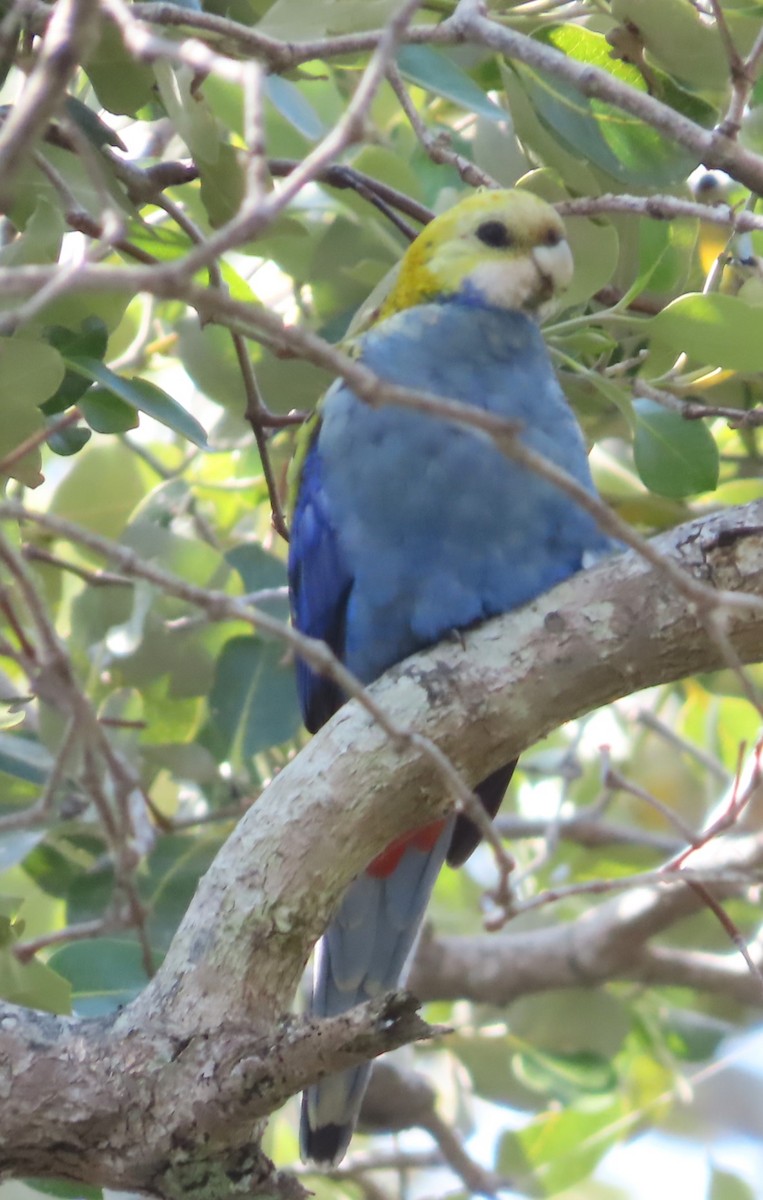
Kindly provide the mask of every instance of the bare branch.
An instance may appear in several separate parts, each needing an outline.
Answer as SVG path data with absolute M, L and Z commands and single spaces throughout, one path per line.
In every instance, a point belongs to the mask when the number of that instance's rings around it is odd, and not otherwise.
M 21 96 L 0 128 L 0 206 L 6 211 L 13 194 L 13 181 L 25 157 L 59 108 L 71 77 L 97 36 L 99 0 L 60 0 L 52 10 L 38 59 Z

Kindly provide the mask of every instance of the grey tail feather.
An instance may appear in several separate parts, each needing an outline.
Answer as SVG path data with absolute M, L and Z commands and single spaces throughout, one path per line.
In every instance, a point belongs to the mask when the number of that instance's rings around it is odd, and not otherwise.
M 317 1111 L 319 1091 L 317 1087 L 307 1089 L 302 1098 L 300 1129 L 300 1153 L 303 1161 L 311 1161 L 322 1166 L 335 1166 L 344 1158 L 355 1130 L 359 1113 L 371 1071 L 371 1064 L 367 1063 L 331 1077 L 330 1085 L 345 1092 L 342 1121 L 317 1124 L 318 1116 Z
M 311 1009 L 317 1016 L 333 1016 L 396 987 L 415 940 L 434 882 L 442 864 L 453 831 L 454 817 L 445 824 L 436 844 L 428 853 L 409 847 L 391 876 L 379 878 L 364 873 L 349 887 L 332 922 L 321 941 L 316 958 Z M 306 1091 L 303 1100 L 300 1141 L 303 1159 L 333 1165 L 340 1161 L 350 1143 L 372 1067 L 370 1063 L 328 1075 Z
M 311 1162 L 324 1167 L 334 1167 L 341 1161 L 347 1150 L 353 1134 L 353 1126 L 330 1124 L 311 1130 L 303 1115 L 300 1137 L 301 1154 L 303 1161 Z

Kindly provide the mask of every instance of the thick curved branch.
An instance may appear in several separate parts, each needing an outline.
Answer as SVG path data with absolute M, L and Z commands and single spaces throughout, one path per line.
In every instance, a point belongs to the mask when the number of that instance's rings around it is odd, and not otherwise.
M 328 1057 L 320 1049 L 321 1034 L 281 1023 L 310 948 L 347 883 L 392 837 L 442 812 L 450 804 L 430 758 L 415 738 L 391 740 L 358 703 L 346 706 L 281 773 L 239 824 L 201 883 L 159 972 L 141 995 L 110 1022 L 98 1025 L 12 1010 L 0 1022 L 0 1091 L 7 1099 L 3 1127 L 15 1126 L 0 1159 L 5 1172 L 31 1170 L 17 1135 L 33 1114 L 37 1123 L 35 1175 L 53 1174 L 171 1197 L 250 1190 L 289 1193 L 260 1152 L 253 1120 L 272 1110 L 289 1093 L 336 1064 L 335 1052 L 372 1054 L 418 1033 L 387 1014 L 361 1014 L 362 1042 L 327 1032 Z M 657 566 L 629 553 L 573 578 L 527 607 L 400 664 L 369 691 L 399 727 L 435 740 L 471 782 L 518 753 L 560 723 L 635 690 L 723 664 L 722 650 L 707 635 L 702 619 Z M 716 588 L 763 596 L 763 501 L 696 521 L 658 539 L 656 545 L 695 577 Z M 727 608 L 728 632 L 741 661 L 760 657 L 763 611 L 759 606 Z M 667 884 L 656 899 L 648 895 L 633 909 L 643 925 L 669 899 L 671 920 L 697 901 L 681 884 Z M 584 964 L 590 982 L 623 968 L 622 911 L 599 959 Z M 62 1114 L 70 1123 L 67 1135 L 60 1133 Z
M 163 1032 L 158 1021 L 151 1026 L 127 1028 L 110 1018 L 81 1020 L 36 1012 L 0 1003 L 0 1088 L 9 1101 L 2 1111 L 3 1142 L 0 1147 L 0 1178 L 12 1175 L 52 1176 L 95 1185 L 144 1191 L 173 1200 L 199 1195 L 217 1199 L 240 1190 L 247 1195 L 277 1195 L 296 1200 L 307 1194 L 275 1170 L 258 1145 L 262 1119 L 309 1083 L 339 1066 L 353 1067 L 377 1054 L 437 1032 L 416 1016 L 417 1003 L 408 993 L 396 993 L 326 1021 L 287 1019 L 269 1027 L 252 1019 L 239 1025 L 223 1016 L 215 1028 L 198 1027 L 193 1036 L 181 1038 Z
M 277 1016 L 294 985 L 302 962 L 348 881 L 394 836 L 440 813 L 449 803 L 427 757 L 413 742 L 394 746 L 366 712 L 347 705 L 276 779 L 226 844 L 203 882 L 145 1002 L 171 997 L 181 1030 L 203 1018 L 207 1004 L 231 1003 L 226 985 L 198 987 L 200 957 L 224 979 L 232 972 L 243 980 L 242 1009 L 250 1013 L 252 999 L 262 1015 Z M 627 554 L 577 576 L 520 611 L 484 624 L 461 644 L 444 643 L 397 666 L 369 691 L 398 727 L 425 735 L 443 748 L 468 781 L 475 781 L 563 722 L 639 689 L 724 665 L 721 651 L 708 637 L 702 620 L 656 569 Z M 654 543 L 695 577 L 722 589 L 763 595 L 763 501 L 682 526 Z M 748 662 L 759 659 L 763 613 L 759 609 L 728 614 L 728 629 L 739 657 Z M 242 965 L 248 962 L 257 974 L 249 979 Z M 344 833 L 338 848 L 337 827 Z

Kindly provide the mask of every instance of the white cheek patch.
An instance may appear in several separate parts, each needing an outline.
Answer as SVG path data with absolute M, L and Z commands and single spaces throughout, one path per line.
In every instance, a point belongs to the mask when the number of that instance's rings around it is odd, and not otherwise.
M 529 254 L 510 259 L 482 262 L 468 274 L 466 281 L 473 285 L 488 303 L 496 307 L 525 311 L 542 320 L 554 309 L 558 294 L 569 286 L 573 272 L 573 260 L 568 244 L 563 241 L 555 246 L 538 246 Z
M 531 301 L 537 294 L 542 281 L 538 270 L 532 258 L 525 256 L 505 261 L 483 262 L 469 273 L 468 280 L 490 305 L 500 308 L 523 310 L 527 307 L 537 307 Z

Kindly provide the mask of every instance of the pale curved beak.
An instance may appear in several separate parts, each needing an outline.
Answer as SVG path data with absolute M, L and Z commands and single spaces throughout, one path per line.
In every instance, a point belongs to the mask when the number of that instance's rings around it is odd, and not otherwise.
M 573 257 L 567 240 L 563 240 L 554 246 L 538 246 L 533 250 L 532 255 L 540 275 L 552 282 L 554 293 L 561 293 L 568 288 L 572 280 L 574 268 Z

